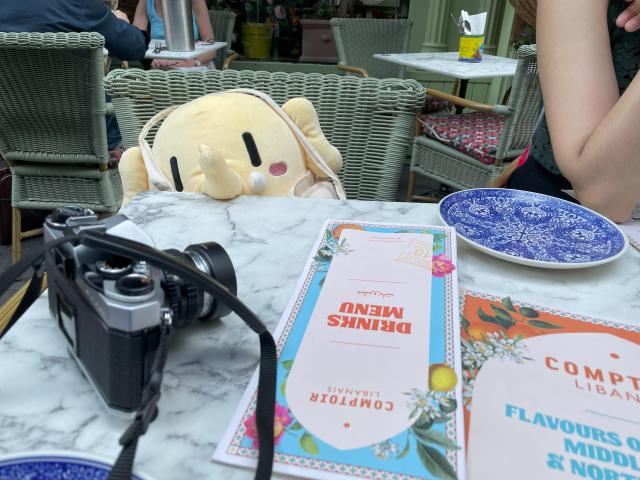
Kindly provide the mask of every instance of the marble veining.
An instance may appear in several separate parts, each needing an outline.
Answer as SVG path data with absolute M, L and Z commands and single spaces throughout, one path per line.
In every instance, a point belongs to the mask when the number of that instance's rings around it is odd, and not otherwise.
M 294 289 L 297 280 L 322 224 L 329 218 L 419 224 L 438 224 L 436 205 L 351 201 L 242 197 L 223 203 L 198 194 L 152 192 L 139 195 L 123 211 L 154 238 L 158 248 L 183 248 L 192 243 L 216 240 L 227 250 L 236 268 L 239 295 L 273 331 Z M 217 322 L 196 324 L 178 332 L 168 358 L 159 417 L 140 440 L 136 466 L 155 479 L 252 479 L 252 472 L 215 463 L 210 458 L 259 360 L 258 338 L 233 314 Z M 108 414 L 66 351 L 65 341 L 49 315 L 45 293 L 0 343 L 0 455 L 28 450 L 72 450 L 116 458 L 119 438 L 129 421 Z M 483 254 L 459 244 L 460 286 L 579 313 L 631 322 L 640 322 L 640 253 L 632 248 L 613 263 L 579 271 L 552 271 L 516 265 Z
M 515 75 L 517 60 L 498 56 L 484 55 L 481 62 L 458 62 L 459 52 L 437 52 L 429 53 L 424 53 L 388 54 L 374 54 L 373 57 L 382 60 L 407 66 L 413 68 L 442 74 L 461 79 L 471 79 L 501 77 L 509 77 Z

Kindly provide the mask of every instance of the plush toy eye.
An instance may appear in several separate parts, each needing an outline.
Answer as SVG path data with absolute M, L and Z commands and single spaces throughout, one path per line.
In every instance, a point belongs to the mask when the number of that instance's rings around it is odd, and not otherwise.
M 249 155 L 252 166 L 259 167 L 262 163 L 257 147 L 253 138 L 252 134 L 248 132 L 243 132 L 242 137 Z
M 174 156 L 170 158 L 170 165 L 173 178 L 176 190 L 179 192 L 183 192 L 183 187 L 178 166 L 177 160 L 178 159 Z

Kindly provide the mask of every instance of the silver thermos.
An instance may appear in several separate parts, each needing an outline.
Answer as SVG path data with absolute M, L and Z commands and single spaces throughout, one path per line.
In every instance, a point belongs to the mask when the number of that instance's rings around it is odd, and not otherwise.
M 194 42 L 193 21 L 192 12 L 192 0 L 161 0 L 162 4 L 164 23 L 166 44 L 168 51 L 192 51 L 195 49 Z

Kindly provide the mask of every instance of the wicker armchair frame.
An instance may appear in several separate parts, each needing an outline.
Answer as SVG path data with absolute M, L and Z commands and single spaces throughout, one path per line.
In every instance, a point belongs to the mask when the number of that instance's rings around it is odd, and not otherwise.
M 182 104 L 205 94 L 236 88 L 252 88 L 268 94 L 280 105 L 295 97 L 304 97 L 310 100 L 316 109 L 324 133 L 328 139 L 342 153 L 344 165 L 339 175 L 348 197 L 353 199 L 394 201 L 396 197 L 399 180 L 411 140 L 414 136 L 416 112 L 424 101 L 424 88 L 415 80 L 361 78 L 333 75 L 236 70 L 212 71 L 201 73 L 181 72 L 145 71 L 131 69 L 126 71 L 112 71 L 105 80 L 106 90 L 111 96 L 126 147 L 137 146 L 139 133 L 147 121 L 158 112 L 170 106 Z M 149 133 L 152 141 L 155 131 Z
M 414 143 L 410 168 L 410 177 L 407 197 L 408 201 L 414 200 L 415 175 L 423 175 L 456 189 L 487 187 L 508 167 L 509 162 L 521 154 L 531 140 L 537 119 L 542 106 L 542 98 L 538 76 L 537 55 L 535 45 L 528 45 L 520 48 L 518 52 L 518 63 L 513 83 L 511 96 L 507 105 L 474 105 L 470 102 L 459 99 L 462 106 L 480 111 L 490 111 L 505 117 L 504 126 L 497 149 L 495 162 L 489 166 L 476 159 L 425 135 L 417 137 Z M 446 98 L 454 103 L 456 99 Z
M 227 69 L 232 61 L 239 56 L 237 53 L 231 51 L 231 46 L 234 27 L 237 16 L 235 12 L 228 10 L 209 10 L 209 13 L 215 38 L 218 41 L 227 42 L 227 46 L 219 50 L 214 62 L 218 70 Z
M 339 57 L 338 69 L 365 77 L 369 76 L 379 78 L 402 78 L 404 73 L 404 66 L 374 58 L 373 53 L 402 53 L 407 52 L 412 25 L 411 20 L 400 20 L 353 18 L 333 18 L 330 22 Z
M 99 212 L 116 212 L 122 200 L 122 188 L 118 171 L 108 169 L 108 154 L 105 116 L 108 112 L 103 85 L 104 70 L 103 37 L 96 33 L 0 33 L 0 154 L 8 163 L 12 172 L 13 242 L 13 259 L 18 259 L 20 254 L 21 226 L 20 209 L 53 209 L 67 205 L 76 205 Z

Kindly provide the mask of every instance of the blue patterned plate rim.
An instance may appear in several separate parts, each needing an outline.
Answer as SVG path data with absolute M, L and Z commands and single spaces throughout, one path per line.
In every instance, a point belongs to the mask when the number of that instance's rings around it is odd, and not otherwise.
M 45 450 L 43 451 L 30 451 L 13 453 L 0 456 L 0 478 L 8 480 L 24 480 L 24 473 L 36 473 L 37 466 L 48 463 L 58 463 L 72 466 L 85 467 L 93 470 L 98 475 L 89 477 L 85 475 L 91 472 L 91 470 L 82 472 L 83 476 L 76 478 L 84 480 L 99 480 L 106 479 L 115 459 L 111 460 L 109 458 L 97 455 L 72 451 Z M 153 480 L 153 478 L 134 469 L 132 480 Z M 11 474 L 10 467 L 23 467 L 23 470 L 15 472 L 20 474 L 20 477 L 6 476 Z M 75 476 L 63 476 L 64 480 L 76 480 Z M 46 476 L 47 480 L 58 480 L 58 478 Z M 30 472 L 24 470 L 31 468 Z
M 501 259 L 529 266 L 559 269 L 567 269 L 584 268 L 599 265 L 613 261 L 621 256 L 626 252 L 629 242 L 627 237 L 621 229 L 613 222 L 596 212 L 578 204 L 555 197 L 533 192 L 512 189 L 490 188 L 477 188 L 455 192 L 442 199 L 438 207 L 438 214 L 443 224 L 455 228 L 457 236 L 479 250 Z M 461 202 L 477 199 L 481 199 L 487 196 L 529 201 L 552 208 L 559 212 L 580 213 L 594 228 L 602 228 L 602 235 L 610 235 L 606 238 L 612 246 L 611 251 L 604 254 L 599 258 L 579 258 L 587 255 L 578 255 L 573 259 L 564 261 L 559 259 L 540 259 L 522 252 L 506 252 L 482 243 L 482 238 L 473 238 L 473 227 L 466 229 L 463 223 L 458 222 L 449 215 L 450 209 Z M 503 226 L 508 225 L 511 217 L 503 217 Z M 567 238 L 556 237 L 559 245 Z M 557 247 L 556 242 L 549 242 L 550 248 Z M 579 229 L 582 234 L 590 234 L 583 229 Z M 588 243 L 588 239 L 580 238 L 577 242 L 582 240 Z M 550 232 L 545 232 L 548 237 Z M 500 226 L 498 222 L 494 226 Z

